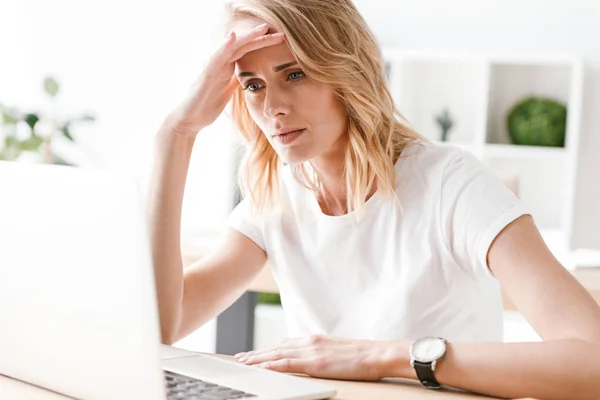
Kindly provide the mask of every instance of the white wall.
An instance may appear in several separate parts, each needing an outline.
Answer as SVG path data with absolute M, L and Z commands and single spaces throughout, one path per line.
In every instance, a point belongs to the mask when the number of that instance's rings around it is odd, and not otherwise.
M 400 46 L 407 49 L 446 49 L 495 50 L 525 52 L 572 52 L 582 54 L 587 61 L 585 104 L 583 115 L 582 156 L 579 167 L 579 191 L 577 195 L 575 215 L 576 221 L 575 240 L 581 247 L 600 248 L 600 184 L 596 175 L 600 167 L 600 112 L 600 59 L 600 0 L 396 0 L 354 0 L 383 46 Z
M 47 110 L 48 103 L 41 89 L 42 76 L 53 73 L 62 85 L 62 92 L 59 96 L 59 113 L 69 115 L 91 110 L 99 118 L 95 125 L 74 130 L 74 135 L 93 166 L 130 169 L 138 172 L 141 178 L 146 178 L 152 155 L 153 136 L 167 112 L 176 104 L 199 73 L 206 58 L 220 38 L 217 30 L 222 4 L 218 1 L 188 1 L 184 0 L 152 1 L 4 0 L 0 6 L 0 41 L 3 50 L 0 54 L 0 103 L 32 110 Z M 229 200 L 232 190 L 230 159 L 231 129 L 226 118 L 200 135 L 195 150 L 189 177 L 185 203 L 183 231 L 211 230 L 223 223 L 231 205 Z

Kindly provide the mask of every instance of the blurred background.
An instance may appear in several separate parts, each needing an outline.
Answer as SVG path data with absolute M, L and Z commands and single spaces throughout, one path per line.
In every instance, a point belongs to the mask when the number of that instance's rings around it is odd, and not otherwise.
M 354 0 L 383 48 L 391 90 L 401 110 L 418 130 L 433 141 L 463 147 L 494 169 L 530 210 L 551 249 L 568 269 L 600 267 L 600 186 L 596 175 L 600 166 L 600 82 L 600 3 L 596 0 L 396 0 Z M 139 1 L 3 0 L 0 6 L 0 110 L 0 158 L 20 162 L 47 162 L 94 168 L 131 170 L 146 184 L 153 155 L 153 137 L 164 117 L 179 101 L 222 36 L 223 1 L 178 0 L 145 2 Z M 238 141 L 226 114 L 197 137 L 185 198 L 182 237 L 184 258 L 187 264 L 209 252 L 235 202 L 235 152 Z M 239 321 L 241 314 L 255 312 L 254 323 L 244 325 L 253 347 L 264 347 L 285 337 L 285 327 L 277 296 L 262 294 L 249 300 L 252 307 L 238 310 L 233 319 Z M 235 334 L 235 323 L 212 321 L 177 345 L 194 350 L 215 351 L 219 337 Z M 506 310 L 506 340 L 537 340 L 537 336 L 515 311 Z M 255 291 L 268 291 L 268 283 Z

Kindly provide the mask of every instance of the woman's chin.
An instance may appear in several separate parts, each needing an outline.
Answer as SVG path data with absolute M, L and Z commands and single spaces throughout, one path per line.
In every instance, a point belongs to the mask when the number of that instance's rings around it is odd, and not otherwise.
M 307 161 L 311 159 L 312 158 L 308 155 L 301 152 L 292 151 L 288 151 L 283 154 L 279 154 L 280 157 L 285 164 L 292 165 L 300 164 Z

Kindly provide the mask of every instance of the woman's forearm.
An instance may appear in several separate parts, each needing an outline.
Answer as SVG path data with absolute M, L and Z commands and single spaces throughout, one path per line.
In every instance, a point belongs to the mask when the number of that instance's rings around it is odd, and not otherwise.
M 152 248 L 152 256 L 154 267 L 161 327 L 162 342 L 171 343 L 176 334 L 180 323 L 183 294 L 183 270 L 180 241 L 182 207 L 185 184 L 195 137 L 188 134 L 180 134 L 173 131 L 165 124 L 159 131 L 155 138 L 155 154 L 149 196 L 149 224 Z
M 561 399 L 600 399 L 600 346 L 576 339 L 567 339 L 542 342 L 522 343 L 448 343 L 446 356 L 437 364 L 435 372 L 436 379 L 442 384 L 469 391 L 504 398 L 514 398 L 531 397 L 544 400 Z M 411 343 L 404 341 L 391 341 L 381 358 L 381 376 L 417 379 L 415 371 L 410 365 L 409 348 Z

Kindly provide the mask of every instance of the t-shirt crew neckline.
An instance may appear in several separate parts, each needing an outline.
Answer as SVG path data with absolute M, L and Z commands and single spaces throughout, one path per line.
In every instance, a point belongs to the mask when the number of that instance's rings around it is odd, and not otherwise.
M 316 197 L 312 192 L 308 191 L 309 202 L 312 210 L 318 217 L 324 220 L 333 221 L 343 221 L 347 219 L 354 219 L 357 211 L 354 210 L 345 214 L 341 215 L 329 215 L 324 213 L 321 208 Z M 373 203 L 377 202 L 379 196 L 379 189 L 365 202 L 364 214 L 366 215 L 373 207 Z
M 309 206 L 317 217 L 325 221 L 331 222 L 352 220 L 355 221 L 357 211 L 352 211 L 342 215 L 329 215 L 324 213 L 321 208 L 315 195 L 310 191 L 305 188 L 308 198 Z M 417 144 L 411 144 L 404 148 L 394 166 L 395 170 L 395 179 L 396 179 L 394 191 L 397 189 L 398 179 L 402 164 L 402 160 L 411 154 L 408 150 Z M 365 203 L 363 216 L 365 216 L 376 208 L 376 204 L 379 203 L 381 195 L 379 188 L 373 194 Z

